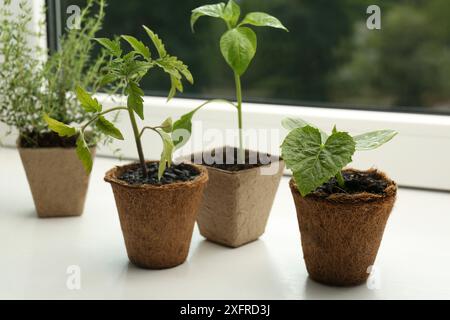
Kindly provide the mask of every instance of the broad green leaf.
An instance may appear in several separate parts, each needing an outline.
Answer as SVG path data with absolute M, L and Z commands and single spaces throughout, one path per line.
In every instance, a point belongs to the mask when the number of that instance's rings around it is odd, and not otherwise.
M 158 180 L 159 178 L 160 180 L 164 173 L 167 166 L 171 167 L 172 163 L 172 158 L 174 149 L 174 145 L 172 140 L 171 135 L 161 130 L 157 130 L 162 139 L 163 145 L 163 151 L 162 151 L 159 165 L 158 176 Z
M 223 18 L 229 23 L 230 27 L 234 28 L 236 25 L 239 19 L 240 15 L 240 8 L 238 4 L 232 0 L 229 0 L 229 1 L 225 7 L 223 14 Z
M 97 121 L 96 124 L 97 128 L 104 134 L 112 137 L 119 140 L 124 140 L 124 138 L 121 132 L 114 125 L 114 124 L 109 121 L 102 116 L 100 116 Z
M 173 125 L 172 118 L 168 117 L 161 125 L 161 129 L 165 132 L 167 133 L 171 133 L 173 129 Z
M 352 161 L 352 157 L 355 151 L 355 143 L 352 137 L 344 132 L 338 132 L 331 135 L 324 144 L 321 141 L 320 131 L 316 128 L 309 126 L 295 129 L 288 134 L 282 145 L 282 156 L 286 163 L 286 166 L 293 171 L 293 175 L 296 183 L 302 196 L 305 196 L 313 191 L 333 177 L 345 166 Z
M 76 89 L 76 95 L 81 105 L 86 112 L 99 112 L 102 110 L 102 106 L 100 104 L 97 99 L 93 98 L 89 93 L 79 86 L 77 86 Z
M 218 18 L 223 18 L 224 14 L 225 7 L 225 3 L 216 3 L 218 4 L 205 5 L 192 10 L 191 19 L 190 24 L 191 22 L 191 28 L 193 32 L 194 30 L 194 26 L 196 22 L 200 17 L 205 16 L 213 17 Z
M 179 149 L 187 143 L 191 135 L 192 129 L 192 119 L 195 114 L 202 106 L 201 106 L 181 116 L 178 120 L 174 122 L 173 126 L 172 137 L 175 149 Z
M 120 45 L 120 41 L 116 40 L 111 40 L 107 38 L 95 38 L 94 40 L 96 41 L 109 51 L 111 55 L 112 55 L 116 57 L 120 57 L 122 53 L 121 47 Z
M 322 130 L 300 118 L 286 118 L 282 120 L 282 126 L 286 129 L 290 131 L 295 129 L 300 128 L 307 126 L 310 126 L 316 128 L 320 131 L 322 144 L 323 143 L 328 139 L 328 134 Z
M 93 164 L 92 156 L 90 152 L 89 148 L 84 138 L 84 137 L 83 133 L 80 133 L 76 142 L 76 152 L 84 167 L 87 173 L 91 173 Z
M 143 104 L 143 99 L 144 93 L 137 83 L 135 82 L 130 82 L 127 87 L 126 92 L 128 96 L 127 102 L 128 106 L 132 108 L 141 119 L 144 119 Z
M 378 130 L 380 131 L 375 131 L 355 136 L 353 138 L 356 144 L 356 150 L 363 151 L 375 149 L 381 146 L 389 141 L 399 133 L 393 130 Z
M 220 44 L 221 52 L 229 66 L 239 75 L 241 75 L 246 71 L 256 52 L 257 42 L 256 34 L 249 28 L 245 27 L 238 27 L 228 31 L 221 37 Z
M 143 27 L 153 43 L 157 50 L 160 58 L 162 58 L 166 56 L 167 54 L 165 47 L 162 41 L 158 36 L 157 34 L 152 31 L 152 30 L 145 26 L 143 26 Z
M 258 26 L 262 26 L 282 29 L 286 31 L 288 31 L 288 29 L 276 18 L 268 14 L 261 12 L 252 12 L 247 14 L 240 24 L 241 25 L 249 24 L 251 25 Z
M 151 56 L 151 54 L 149 48 L 143 43 L 139 40 L 132 36 L 124 35 L 122 35 L 122 38 L 128 42 L 136 52 L 143 56 L 145 59 L 150 60 Z
M 53 119 L 46 114 L 44 114 L 43 117 L 44 120 L 47 124 L 50 129 L 51 130 L 57 133 L 59 136 L 64 137 L 69 137 L 73 136 L 77 134 L 77 130 L 74 128 L 65 124 L 54 119 Z

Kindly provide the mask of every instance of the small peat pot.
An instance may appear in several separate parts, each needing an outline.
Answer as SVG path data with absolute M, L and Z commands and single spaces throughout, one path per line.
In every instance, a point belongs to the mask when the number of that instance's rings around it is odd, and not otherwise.
M 201 235 L 210 241 L 230 247 L 236 248 L 256 240 L 264 233 L 273 203 L 285 166 L 283 161 L 278 157 L 246 150 L 246 164 L 226 164 L 225 155 L 230 153 L 236 155 L 237 149 L 226 147 L 207 152 L 195 154 L 188 157 L 195 163 L 201 164 L 208 170 L 209 182 L 205 190 L 197 221 Z M 216 157 L 217 150 L 222 150 L 222 155 L 218 158 Z M 223 164 L 216 164 L 219 158 L 223 158 Z M 266 159 L 266 164 L 259 163 L 261 159 Z M 258 160 L 252 162 L 252 157 Z
M 106 173 L 105 180 L 111 184 L 115 198 L 124 239 L 129 260 L 134 264 L 142 268 L 155 269 L 171 268 L 181 264 L 186 260 L 188 254 L 194 227 L 204 188 L 208 180 L 208 173 L 204 168 L 190 164 L 180 164 L 167 168 L 161 180 L 157 179 L 158 162 L 152 161 L 147 162 L 149 173 L 146 179 L 142 179 L 142 170 L 139 164 L 132 164 L 114 168 Z M 177 172 L 184 172 L 183 176 L 177 176 Z
M 75 147 L 66 148 L 62 147 L 34 148 L 22 147 L 18 141 L 18 149 L 28 181 L 31 191 L 38 217 L 42 218 L 80 216 L 83 212 L 89 183 L 90 176 L 86 172 L 78 158 Z M 93 155 L 95 155 L 96 148 L 93 146 L 90 150 Z
M 298 188 L 293 179 L 289 182 L 296 207 L 305 264 L 310 277 L 314 280 L 327 285 L 344 286 L 358 285 L 365 282 L 369 276 L 368 268 L 374 264 L 382 238 L 386 223 L 393 207 L 396 197 L 397 185 L 382 172 L 376 170 L 360 171 L 349 169 L 343 171 L 343 176 L 349 189 L 354 191 L 344 193 L 336 192 L 336 185 L 333 180 L 304 197 L 299 193 Z

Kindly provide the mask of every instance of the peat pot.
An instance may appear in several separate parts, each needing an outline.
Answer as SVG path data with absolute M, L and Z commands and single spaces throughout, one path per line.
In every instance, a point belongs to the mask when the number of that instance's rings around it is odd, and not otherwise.
M 139 267 L 151 269 L 160 269 L 173 267 L 182 264 L 186 259 L 189 251 L 193 230 L 204 188 L 208 180 L 208 174 L 206 170 L 200 167 L 192 165 L 200 174 L 191 181 L 173 183 L 159 186 L 147 184 L 131 185 L 119 178 L 125 171 L 138 167 L 138 163 L 113 168 L 106 173 L 105 180 L 111 184 L 115 199 L 127 252 L 130 261 Z
M 209 182 L 205 190 L 197 221 L 201 235 L 213 242 L 230 247 L 236 248 L 256 240 L 264 233 L 278 187 L 285 167 L 284 162 L 277 156 L 263 155 L 271 159 L 267 165 L 261 165 L 238 171 L 230 171 L 208 165 L 204 165 L 209 175 Z M 196 163 L 202 162 L 202 153 L 189 156 L 190 160 Z M 247 155 L 262 155 L 253 151 L 246 151 Z M 224 150 L 230 150 L 227 146 Z
M 70 148 L 55 147 L 47 148 L 23 148 L 18 146 L 19 152 L 32 194 L 37 214 L 41 218 L 79 216 L 83 213 L 90 175 L 86 173 L 84 168 L 76 153 L 76 148 Z M 95 157 L 95 146 L 90 150 Z
M 294 180 L 290 180 L 290 186 L 296 207 L 304 259 L 309 276 L 314 280 L 325 284 L 339 286 L 348 286 L 362 284 L 368 279 L 370 268 L 374 264 L 382 238 L 386 223 L 393 207 L 396 197 L 397 185 L 383 173 L 372 169 L 364 172 L 372 172 L 387 183 L 383 194 L 375 194 L 366 192 L 353 194 L 337 193 L 326 197 L 320 196 L 315 192 L 304 197 L 300 195 Z M 353 169 L 349 169 L 344 171 L 362 172 Z

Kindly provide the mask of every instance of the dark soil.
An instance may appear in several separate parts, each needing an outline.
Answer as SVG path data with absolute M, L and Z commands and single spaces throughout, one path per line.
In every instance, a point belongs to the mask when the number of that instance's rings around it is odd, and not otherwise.
M 20 146 L 23 148 L 73 148 L 76 146 L 76 142 L 77 136 L 69 137 L 60 137 L 57 133 L 51 132 L 43 133 L 30 132 L 26 133 L 22 133 L 20 140 Z
M 345 172 L 344 170 L 343 175 L 345 182 L 345 189 L 342 189 L 338 184 L 336 178 L 333 178 L 324 184 L 320 187 L 316 189 L 315 193 L 329 195 L 339 193 L 344 193 L 353 194 L 366 192 L 368 193 L 384 195 L 385 194 L 385 190 L 388 186 L 388 182 L 375 172 L 377 171 L 369 172 Z
M 196 162 L 194 155 L 191 157 L 191 161 L 202 165 L 233 172 L 238 171 L 245 170 L 258 167 L 269 164 L 271 163 L 261 163 L 260 155 L 264 156 L 264 158 L 271 157 L 269 154 L 263 154 L 259 153 L 255 160 L 254 157 L 255 153 L 252 153 L 253 156 L 251 160 L 250 155 L 250 151 L 245 150 L 245 159 L 244 163 L 238 163 L 238 148 L 233 148 L 233 156 L 231 160 L 226 158 L 227 154 L 226 149 L 223 150 L 223 156 L 220 163 L 215 163 L 209 164 L 204 162 L 205 160 L 199 163 Z M 215 155 L 214 149 L 211 153 L 211 156 L 214 157 Z
M 184 182 L 188 181 L 193 180 L 200 175 L 199 171 L 190 165 L 184 164 L 173 165 L 165 170 L 164 174 L 160 181 L 158 179 L 158 169 L 159 163 L 155 162 L 147 164 L 148 171 L 148 175 L 144 176 L 142 168 L 139 166 L 135 168 L 128 170 L 118 177 L 121 180 L 126 182 L 131 185 L 149 184 L 154 185 L 164 185 L 179 182 Z

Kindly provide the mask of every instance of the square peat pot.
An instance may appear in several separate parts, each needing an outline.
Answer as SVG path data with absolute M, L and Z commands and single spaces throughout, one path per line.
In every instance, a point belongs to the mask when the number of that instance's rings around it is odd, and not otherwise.
M 226 155 L 234 154 L 236 157 L 236 149 L 231 147 L 222 147 L 213 150 L 192 154 L 178 160 L 192 162 L 204 166 L 208 171 L 209 181 L 205 189 L 197 220 L 201 235 L 213 242 L 235 248 L 251 242 L 257 240 L 264 232 L 285 165 L 283 160 L 278 156 L 246 150 L 246 163 L 251 163 L 237 170 L 231 171 L 229 167 L 215 165 L 216 161 Z

